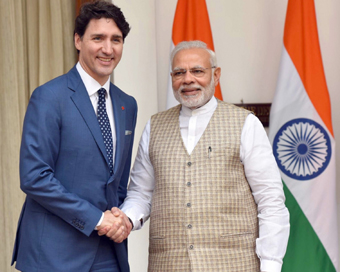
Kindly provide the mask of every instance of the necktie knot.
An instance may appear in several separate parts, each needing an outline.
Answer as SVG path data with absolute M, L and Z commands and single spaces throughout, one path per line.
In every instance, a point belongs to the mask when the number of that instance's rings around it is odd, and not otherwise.
M 104 97 L 105 99 L 106 90 L 104 88 L 100 88 L 98 91 L 98 95 L 100 98 Z

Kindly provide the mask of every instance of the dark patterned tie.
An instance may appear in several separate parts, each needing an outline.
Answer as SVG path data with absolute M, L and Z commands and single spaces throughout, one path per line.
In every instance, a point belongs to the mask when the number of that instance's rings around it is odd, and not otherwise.
M 106 109 L 106 104 L 105 99 L 106 89 L 102 88 L 98 90 L 98 95 L 99 99 L 98 100 L 97 117 L 101 130 L 107 154 L 108 159 L 110 166 L 110 175 L 114 174 L 113 173 L 113 145 L 112 134 L 109 120 Z

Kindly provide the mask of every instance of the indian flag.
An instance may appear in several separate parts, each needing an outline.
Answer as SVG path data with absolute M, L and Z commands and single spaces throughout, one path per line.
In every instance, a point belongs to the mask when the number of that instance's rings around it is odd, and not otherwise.
M 208 12 L 205 0 L 178 0 L 173 24 L 171 47 L 170 53 L 176 45 L 182 41 L 200 40 L 206 43 L 209 49 L 215 51 L 213 41 Z M 173 95 L 171 79 L 169 74 L 168 86 L 167 99 L 167 108 L 170 108 L 178 104 Z M 215 89 L 215 95 L 218 99 L 223 100 L 219 83 Z
M 290 212 L 290 220 L 291 228 L 287 251 L 283 263 L 282 272 L 323 272 L 338 271 L 338 245 L 336 199 L 335 150 L 335 144 L 331 118 L 331 106 L 324 73 L 318 36 L 314 2 L 310 0 L 289 0 L 288 4 L 284 34 L 284 44 L 277 87 L 270 115 L 270 128 L 269 135 L 273 148 L 273 152 L 281 172 L 286 199 L 286 204 Z

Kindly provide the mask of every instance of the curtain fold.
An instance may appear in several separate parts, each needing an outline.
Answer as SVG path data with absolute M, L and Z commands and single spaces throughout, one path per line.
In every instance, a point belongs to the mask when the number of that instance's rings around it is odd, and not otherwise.
M 77 58 L 73 40 L 73 34 L 75 14 L 75 2 L 67 0 L 25 0 L 29 2 L 27 6 L 27 40 L 28 44 L 29 88 L 31 94 L 35 88 L 51 79 L 60 75 L 68 71 L 75 63 Z
M 51 79 L 68 71 L 76 63 L 77 57 L 73 42 L 73 34 L 75 14 L 75 1 L 63 0 L 0 0 L 0 54 L 1 58 L 0 67 L 0 166 L 0 215 L 0 240 L 2 244 L 0 251 L 0 271 L 17 271 L 10 265 L 18 219 L 25 196 L 20 190 L 19 173 L 19 153 L 23 120 L 29 98 L 35 88 Z
M 27 68 L 27 62 L 25 59 L 25 40 L 24 15 L 25 5 L 24 1 L 15 1 L 8 0 L 0 2 L 0 50 L 1 54 L 0 71 L 0 143 L 1 147 L 0 160 L 0 204 L 1 222 L 0 241 L 2 241 L 0 260 L 0 271 L 10 271 L 11 252 L 13 247 L 13 240 L 15 233 L 19 213 L 23 200 L 23 195 L 20 191 L 19 186 L 19 176 L 18 172 L 19 158 L 19 149 L 24 109 L 23 109 L 27 103 L 27 76 L 25 72 Z

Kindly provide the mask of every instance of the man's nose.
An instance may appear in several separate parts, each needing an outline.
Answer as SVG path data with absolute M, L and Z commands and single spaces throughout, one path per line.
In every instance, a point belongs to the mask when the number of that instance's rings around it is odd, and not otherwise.
M 195 78 L 191 73 L 188 69 L 184 75 L 183 82 L 187 84 L 192 84 L 190 83 L 194 82 Z
M 104 54 L 111 55 L 113 51 L 113 49 L 112 45 L 110 41 L 105 41 L 103 45 L 102 50 Z

